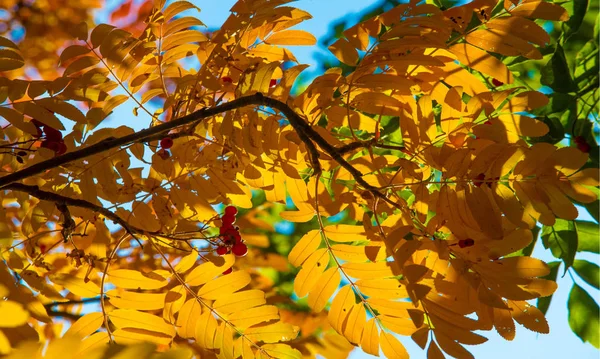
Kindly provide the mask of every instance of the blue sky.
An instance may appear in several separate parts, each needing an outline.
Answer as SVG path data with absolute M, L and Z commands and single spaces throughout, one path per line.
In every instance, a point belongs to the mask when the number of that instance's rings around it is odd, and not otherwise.
M 571 358 L 586 359 L 599 358 L 600 352 L 591 345 L 583 342 L 571 332 L 568 324 L 566 303 L 572 283 L 572 278 L 568 274 L 558 280 L 559 289 L 554 295 L 547 316 L 551 331 L 548 335 L 537 334 L 526 329 L 517 324 L 517 332 L 515 340 L 511 342 L 506 341 L 493 331 L 483 333 L 490 340 L 483 345 L 467 347 L 476 358 L 495 359 L 528 359 Z M 326 35 L 332 22 L 342 18 L 356 18 L 355 14 L 368 7 L 380 2 L 379 0 L 299 0 L 291 5 L 309 12 L 314 18 L 294 27 L 309 31 L 319 39 Z M 200 19 L 210 28 L 218 27 L 227 18 L 229 9 L 236 0 L 191 0 L 201 8 Z M 309 64 L 313 68 L 318 67 L 316 54 L 329 52 L 325 47 L 293 47 L 292 50 L 301 63 Z M 402 337 L 401 340 L 413 358 L 423 358 L 427 355 L 410 338 Z M 548 251 L 544 250 L 539 242 L 533 255 L 547 261 L 555 260 Z M 598 301 L 599 292 L 585 283 L 574 274 L 576 282 L 585 289 Z M 578 259 L 585 259 L 598 264 L 598 257 L 587 253 L 578 253 Z M 350 356 L 354 359 L 373 357 L 357 350 Z M 581 219 L 592 220 L 584 209 L 580 209 Z M 117 112 L 123 111 L 124 115 L 130 116 L 131 112 L 123 106 Z M 113 6 L 121 1 L 106 1 Z M 313 76 L 317 73 L 309 69 L 308 74 Z M 562 275 L 562 268 L 558 275 Z

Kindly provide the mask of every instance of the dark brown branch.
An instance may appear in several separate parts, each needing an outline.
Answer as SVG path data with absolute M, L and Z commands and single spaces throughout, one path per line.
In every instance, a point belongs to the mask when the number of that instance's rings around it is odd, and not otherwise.
M 151 136 L 169 131 L 169 130 L 228 111 L 253 104 L 261 104 L 262 94 L 257 94 L 240 98 L 209 109 L 205 108 L 188 115 L 166 123 L 156 126 L 125 136 L 117 138 L 109 138 L 95 144 L 36 164 L 0 178 L 0 188 L 4 188 L 8 184 L 13 183 L 38 174 L 50 169 L 103 152 L 115 148 L 133 143 L 142 141 Z
M 54 193 L 42 190 L 37 186 L 26 185 L 18 183 L 13 183 L 5 186 L 3 189 L 24 192 L 39 199 L 53 202 L 63 206 L 74 206 L 88 209 L 98 213 L 118 224 L 131 234 L 136 233 L 144 233 L 145 231 L 132 226 L 127 222 L 114 213 L 107 209 L 82 199 L 76 199 L 64 196 Z
M 371 193 L 396 207 L 399 206 L 377 189 L 369 184 L 362 178 L 363 174 L 345 160 L 337 149 L 329 143 L 319 134 L 299 115 L 285 103 L 272 98 L 264 97 L 261 92 L 256 94 L 236 99 L 218 106 L 203 109 L 183 117 L 119 138 L 109 138 L 88 147 L 47 160 L 0 178 L 0 188 L 10 189 L 10 184 L 65 164 L 118 147 L 142 141 L 152 136 L 169 131 L 169 130 L 225 112 L 250 105 L 261 105 L 270 107 L 281 112 L 288 120 L 308 149 L 313 169 L 316 175 L 322 171 L 318 160 L 319 154 L 315 147 L 315 143 L 353 176 L 356 182 Z M 67 200 L 75 201 L 73 205 L 94 210 L 102 209 L 101 214 L 121 225 L 126 229 L 131 228 L 126 222 L 111 212 L 105 209 L 82 200 L 71 199 L 48 192 L 41 191 L 35 186 L 20 185 L 20 189 L 33 195 L 30 191 L 52 199 L 47 199 L 55 202 Z M 19 190 L 14 183 L 12 189 Z M 131 233 L 137 232 L 132 230 Z

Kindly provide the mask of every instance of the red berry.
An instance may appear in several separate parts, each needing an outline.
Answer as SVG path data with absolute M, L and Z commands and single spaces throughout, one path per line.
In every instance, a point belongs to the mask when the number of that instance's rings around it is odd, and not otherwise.
M 232 273 L 232 268 L 230 268 L 228 269 L 221 274 L 226 275 Z
M 247 246 L 243 243 L 239 242 L 235 244 L 234 244 L 232 248 L 232 252 L 235 256 L 240 257 L 242 257 L 246 255 L 248 251 Z
M 42 254 L 46 252 L 47 248 L 45 244 L 40 244 L 39 247 L 40 251 Z
M 237 208 L 233 206 L 227 206 L 225 209 L 225 215 L 228 216 L 235 216 L 238 212 Z
M 221 80 L 225 83 L 233 83 L 233 81 L 231 77 L 225 76 L 224 78 L 223 76 Z
M 173 139 L 169 137 L 164 137 L 166 138 L 161 139 L 160 144 L 160 146 L 164 149 L 170 149 L 173 145 Z
M 585 153 L 589 153 L 591 148 L 591 146 L 586 142 L 579 142 L 581 143 L 577 143 L 577 148 L 581 151 Z
M 474 245 L 474 240 L 470 238 L 466 238 L 468 239 L 463 239 L 459 240 L 458 244 L 460 248 L 462 248 L 469 247 Z
M 485 179 L 485 174 L 483 173 L 481 173 L 473 180 L 473 184 L 478 187 L 480 187 Z
M 492 84 L 497 87 L 504 85 L 504 83 L 494 78 L 493 80 L 492 78 Z
M 583 136 L 577 136 L 574 138 L 574 142 L 578 144 L 581 143 L 583 143 L 587 142 Z
M 50 141 L 61 141 L 62 139 L 62 133 L 59 131 L 49 126 L 44 126 L 43 131 L 46 136 L 46 139 Z
M 221 256 L 227 254 L 229 250 L 227 247 L 223 246 L 218 246 L 216 250 L 216 253 Z
M 270 81 L 269 87 L 272 88 L 276 87 L 277 83 L 277 80 L 273 79 L 271 80 Z
M 226 213 L 221 219 L 224 225 L 228 224 L 232 225 L 231 224 L 235 223 L 236 218 L 235 215 L 231 215 Z

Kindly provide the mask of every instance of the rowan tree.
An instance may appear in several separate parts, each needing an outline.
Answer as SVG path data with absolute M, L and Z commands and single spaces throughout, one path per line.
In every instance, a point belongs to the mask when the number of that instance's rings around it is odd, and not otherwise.
M 559 261 L 548 264 L 530 256 L 540 230 L 543 245 L 582 279 L 598 289 L 598 266 L 575 258 L 578 250 L 598 253 L 597 223 L 577 221 L 579 203 L 598 219 L 598 149 L 589 118 L 598 118 L 598 31 L 574 57 L 564 55 L 586 17 L 587 2 L 562 5 L 542 0 L 478 0 L 448 9 L 440 2 L 409 1 L 350 25 L 328 43 L 335 63 L 300 90 L 292 91 L 306 65 L 298 64 L 289 45 L 316 45 L 315 36 L 292 27 L 312 16 L 282 0 L 239 0 L 220 29 L 206 30 L 195 5 L 186 1 L 126 1 L 111 15 L 112 24 L 92 24 L 90 7 L 101 7 L 101 1 L 0 1 L 9 17 L 0 40 L 1 191 L 2 195 L 0 285 L 0 353 L 14 357 L 298 358 L 309 357 L 343 358 L 356 346 L 371 354 L 394 358 L 409 358 L 402 341 L 413 340 L 432 358 L 473 358 L 465 346 L 485 343 L 484 332 L 494 330 L 509 341 L 515 337 L 515 322 L 540 334 L 550 331 L 544 315 L 555 287 Z M 571 329 L 598 348 L 598 305 L 582 287 L 574 284 L 569 301 Z M 115 109 L 129 100 L 135 106 L 129 118 L 110 117 Z M 527 81 L 518 71 L 538 65 L 542 78 Z M 274 225 L 295 225 L 292 236 L 274 233 Z M 563 29 L 551 37 L 540 25 L 552 21 Z M 25 37 L 17 39 L 9 34 L 10 26 L 21 26 Z M 540 82 L 554 90 L 549 96 L 537 91 Z

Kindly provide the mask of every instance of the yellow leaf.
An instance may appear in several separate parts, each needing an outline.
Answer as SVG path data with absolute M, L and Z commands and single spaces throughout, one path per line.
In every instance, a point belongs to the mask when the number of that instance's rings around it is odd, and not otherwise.
M 154 343 L 160 345 L 169 345 L 172 341 L 172 337 L 158 332 L 135 329 L 135 327 L 133 332 L 130 327 L 130 329 L 117 329 L 112 332 L 114 339 L 117 344 L 127 345 L 134 344 L 140 344 L 140 342 L 147 342 L 144 344 Z
M 390 300 L 373 297 L 367 299 L 368 303 L 380 313 L 392 316 L 403 317 L 408 318 L 408 314 L 407 310 L 415 308 L 415 307 L 411 302 L 399 301 L 390 301 Z
M 311 230 L 302 237 L 296 244 L 289 254 L 288 257 L 289 262 L 294 266 L 298 267 L 302 265 L 307 258 L 318 248 L 321 242 L 320 230 Z
M 390 277 L 400 274 L 399 270 L 396 267 L 393 262 L 362 263 L 356 263 L 349 262 L 342 264 L 342 268 L 346 274 L 352 277 L 359 279 L 372 279 Z
M 81 345 L 81 339 L 77 337 L 69 337 L 71 336 L 57 339 L 50 341 L 49 345 L 45 350 L 44 359 L 65 359 L 70 357 L 75 359 L 75 353 L 77 353 Z
M 512 33 L 519 37 L 532 43 L 534 43 L 540 46 L 545 46 L 550 43 L 550 35 L 542 28 L 534 22 L 523 17 L 517 16 L 506 16 L 492 19 L 485 24 L 487 28 L 497 29 Z
M 380 339 L 381 349 L 387 358 L 408 359 L 409 355 L 404 347 L 392 334 L 382 331 Z
M 3 318 L 0 322 L 0 327 L 7 328 L 12 328 L 20 326 L 26 323 L 29 318 L 29 313 L 25 310 L 21 304 L 11 300 L 0 301 L 0 318 Z
M 359 345 L 361 342 L 363 329 L 365 325 L 366 321 L 366 311 L 362 303 L 357 303 L 351 308 L 350 313 L 345 324 L 344 331 L 344 336 L 352 343 Z
M 129 219 L 132 224 L 137 227 L 145 230 L 151 232 L 155 232 L 160 230 L 161 226 L 160 222 L 155 215 L 151 207 L 147 203 L 139 201 L 134 201 L 132 205 L 133 213 L 134 217 Z
M 311 254 L 311 255 L 303 264 L 294 281 L 294 291 L 298 297 L 303 297 L 309 293 L 314 287 L 329 263 L 329 253 L 326 248 L 321 248 Z
M 164 10 L 163 14 L 165 23 L 167 22 L 177 15 L 186 10 L 190 9 L 194 9 L 200 12 L 200 8 L 193 4 L 189 2 L 184 0 L 180 0 L 172 3 Z
M 196 343 L 202 348 L 210 349 L 214 348 L 214 339 L 218 324 L 211 311 L 205 311 L 200 317 L 197 322 L 196 326 L 195 335 Z
M 186 283 L 191 286 L 195 286 L 203 284 L 208 282 L 228 269 L 233 265 L 235 258 L 232 254 L 228 254 L 214 259 L 214 263 L 211 261 L 207 262 L 195 267 L 186 277 Z
M 243 85 L 240 89 L 243 93 L 256 91 L 262 93 L 268 93 L 270 86 L 271 80 L 275 71 L 279 67 L 279 63 L 275 62 L 261 66 L 249 79 L 251 82 L 250 86 L 247 91 L 246 91 Z
M 512 311 L 511 313 L 514 320 L 528 329 L 538 333 L 548 334 L 550 330 L 546 319 L 541 311 L 537 308 L 524 301 L 509 301 L 509 306 Z
M 260 306 L 266 303 L 265 294 L 262 290 L 247 290 L 228 295 L 226 294 L 216 300 L 213 304 L 213 308 L 220 313 L 224 314 L 245 312 L 254 307 Z
M 436 339 L 442 350 L 457 359 L 474 359 L 473 355 L 464 348 L 463 346 L 439 331 L 434 331 Z
M 244 270 L 239 270 L 230 274 L 222 276 L 207 283 L 199 289 L 198 294 L 200 297 L 213 300 L 221 298 L 243 288 L 250 283 L 251 279 L 249 274 Z
M 107 115 L 111 114 L 114 109 L 125 102 L 130 98 L 128 95 L 120 94 L 122 95 L 118 95 L 112 96 L 106 100 L 103 107 L 102 106 L 102 111 Z
M 355 295 L 350 285 L 346 285 L 339 290 L 332 302 L 328 315 L 328 320 L 331 325 L 337 332 L 341 333 L 343 328 L 343 324 L 350 313 L 350 309 L 354 306 L 355 302 Z
M 23 113 L 57 130 L 65 130 L 65 129 L 61 121 L 51 112 L 47 109 L 41 106 L 34 102 L 27 102 L 24 107 Z
M 379 331 L 377 327 L 376 318 L 370 318 L 366 323 L 363 329 L 362 337 L 360 345 L 363 351 L 367 353 L 372 355 L 379 356 Z
M 299 328 L 290 324 L 279 322 L 260 326 L 256 326 L 246 329 L 244 332 L 245 336 L 250 340 L 255 342 L 262 341 L 266 343 L 274 343 L 282 341 L 290 341 L 297 337 L 299 330 Z
M 119 329 L 129 328 L 142 329 L 142 330 L 161 333 L 172 338 L 175 334 L 175 330 L 173 326 L 167 323 L 160 317 L 147 313 L 134 310 L 124 309 L 116 309 L 108 313 L 109 320 Z
M 150 290 L 162 288 L 168 284 L 168 282 L 165 278 L 154 272 L 144 273 L 135 270 L 123 269 L 109 270 L 108 277 L 111 283 L 120 288 L 127 289 L 137 289 Z
M 273 320 L 279 319 L 279 311 L 277 307 L 270 305 L 266 305 L 239 311 L 234 313 L 229 316 L 229 321 L 235 326 L 240 329 L 244 329 L 255 325 L 263 322 L 267 322 Z M 264 299 L 264 294 L 262 294 L 262 295 Z
M 532 59 L 541 59 L 542 57 L 541 53 L 532 45 L 525 40 L 521 39 L 506 32 L 496 29 L 481 29 L 470 33 L 465 36 L 465 40 L 469 43 L 488 51 L 497 53 L 508 56 L 523 56 Z
M 233 331 L 230 326 L 225 324 L 226 323 L 221 323 L 217 329 L 215 333 L 214 346 L 220 349 L 219 356 L 226 359 L 234 359 L 234 354 Z
M 510 84 L 514 81 L 512 73 L 504 63 L 488 53 L 467 43 L 460 43 L 451 46 L 448 50 L 454 54 L 461 63 L 496 79 L 504 83 Z
M 386 248 L 383 246 L 364 246 L 356 245 L 336 244 L 331 247 L 333 253 L 336 257 L 345 261 L 358 262 L 363 262 L 372 261 L 376 262 L 381 261 L 387 258 Z
M 163 310 L 163 317 L 166 321 L 171 323 L 175 322 L 175 315 L 182 307 L 186 300 L 186 290 L 183 285 L 179 285 L 174 287 L 167 292 L 165 296 L 165 302 Z
M 493 323 L 496 330 L 504 339 L 511 341 L 515 338 L 515 327 L 514 322 L 512 318 L 510 310 L 507 309 L 493 308 Z
M 367 240 L 366 234 L 363 226 L 339 224 L 340 225 L 330 225 L 325 227 L 324 230 L 328 238 L 337 242 L 350 242 Z
M 327 48 L 336 56 L 336 58 L 341 62 L 351 66 L 355 66 L 359 59 L 359 55 L 355 47 L 350 44 L 346 39 L 340 38 L 335 42 Z
M 311 33 L 301 30 L 285 30 L 276 33 L 270 36 L 263 41 L 268 44 L 281 45 L 316 45 L 316 38 Z
M 97 332 L 92 334 L 81 342 L 81 345 L 78 353 L 77 351 L 77 356 L 82 357 L 88 357 L 84 354 L 91 352 L 100 347 L 104 348 L 109 342 L 109 337 L 107 332 Z
M 72 45 L 67 47 L 62 51 L 62 52 L 59 59 L 59 64 L 63 65 L 63 66 L 71 59 L 75 57 L 87 54 L 91 51 L 87 46 L 77 45 Z
M 356 282 L 356 284 L 362 293 L 368 296 L 380 299 L 391 299 L 408 298 L 408 294 L 404 285 L 402 285 L 398 279 L 362 279 Z
M 97 331 L 102 325 L 104 320 L 104 315 L 100 312 L 95 312 L 86 314 L 73 323 L 65 333 L 64 336 L 73 335 L 82 338 L 86 337 Z
M 202 306 L 194 297 L 184 303 L 179 312 L 176 323 L 178 335 L 184 338 L 193 338 L 195 335 L 196 324 L 198 320 L 202 313 Z
M 409 318 L 388 316 L 381 314 L 378 317 L 380 321 L 385 327 L 394 332 L 401 335 L 406 336 L 412 335 L 417 329 L 414 322 Z
M 535 1 L 522 2 L 518 5 L 516 7 L 507 9 L 513 16 L 518 16 L 539 19 L 558 21 L 565 21 L 569 19 L 569 16 L 566 10 L 560 6 L 543 0 Z
M 188 28 L 196 26 L 205 26 L 200 20 L 195 17 L 189 16 L 185 16 L 176 19 L 170 22 L 164 26 L 164 36 L 166 37 L 178 31 Z
M 58 274 L 50 276 L 50 280 L 54 283 L 62 286 L 78 297 L 86 298 L 95 297 L 100 295 L 100 287 L 95 283 L 91 281 L 85 282 L 83 278 L 76 277 L 72 275 L 63 273 Z
M 174 267 L 175 271 L 179 273 L 183 273 L 187 271 L 195 265 L 198 258 L 198 255 L 195 251 L 190 254 L 184 257 L 182 257 L 180 261 Z
M 165 304 L 166 293 L 142 293 L 120 290 L 111 290 L 106 293 L 111 304 L 118 308 L 125 309 L 150 310 L 155 310 L 162 309 Z
M 315 215 L 316 214 L 314 210 L 312 209 L 306 209 L 303 211 L 284 211 L 280 212 L 280 217 L 285 220 L 296 223 L 300 223 L 307 222 L 312 219 Z
M 299 359 L 303 358 L 302 353 L 298 350 L 291 347 L 285 344 L 278 343 L 276 344 L 267 344 L 262 346 L 261 349 L 265 351 L 268 355 L 264 358 L 293 359 Z M 260 354 L 257 358 L 263 358 L 260 351 L 256 354 Z
M 310 292 L 308 298 L 308 305 L 312 308 L 313 312 L 319 312 L 323 310 L 332 295 L 339 286 L 341 279 L 341 275 L 340 275 L 337 267 L 332 267 L 325 271 L 318 281 L 314 288 Z
M 11 108 L 4 107 L 0 107 L 0 116 L 7 120 L 11 124 L 20 130 L 31 135 L 36 135 L 37 131 L 36 127 L 30 122 L 24 121 L 24 115 Z

